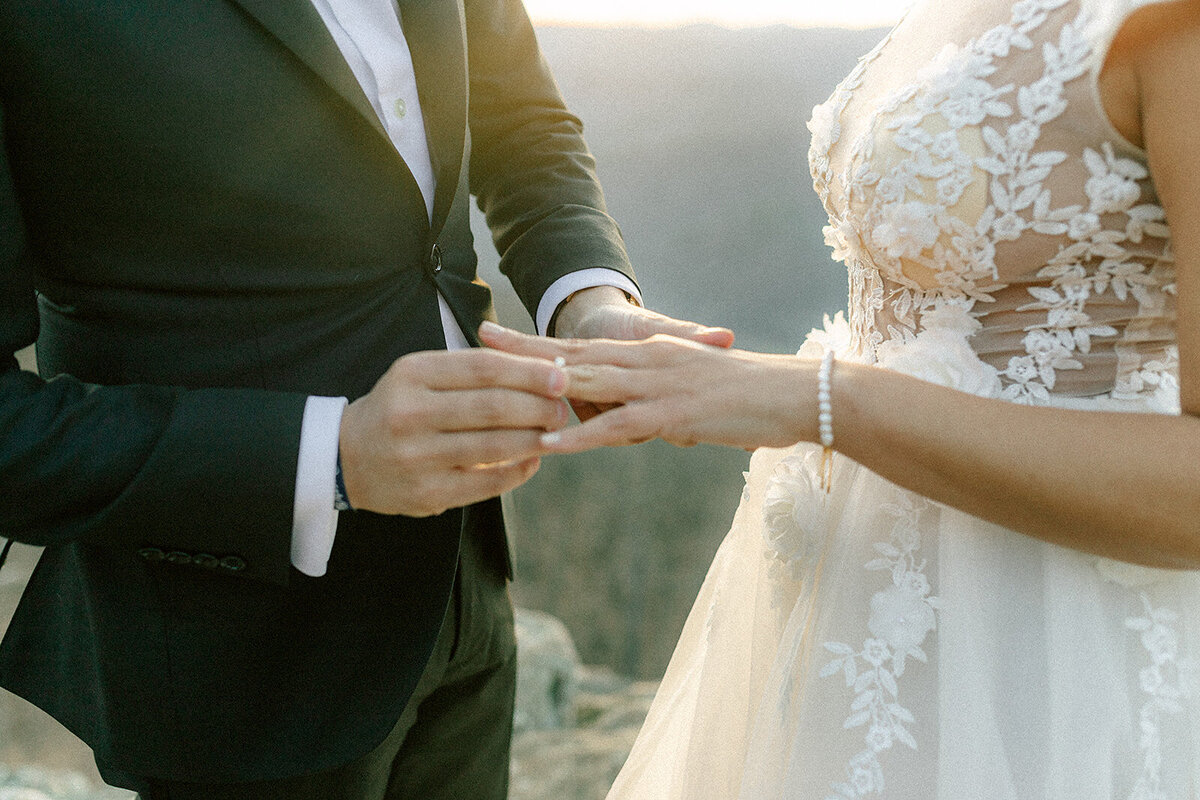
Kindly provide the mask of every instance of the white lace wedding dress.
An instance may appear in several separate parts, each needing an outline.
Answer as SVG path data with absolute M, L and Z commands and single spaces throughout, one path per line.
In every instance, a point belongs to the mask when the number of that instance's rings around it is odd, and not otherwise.
M 740 508 L 695 604 L 652 710 L 609 800 L 900 798 L 907 800 L 1187 800 L 1200 796 L 1200 719 L 1196 683 L 1200 652 L 1200 579 L 1196 573 L 1161 571 L 1099 559 L 1011 532 L 900 489 L 839 455 L 830 496 L 818 490 L 816 448 L 806 445 L 754 454 Z M 850 275 L 849 317 L 811 335 L 803 354 L 834 346 L 843 359 L 863 360 L 976 394 L 1033 405 L 1178 413 L 1173 270 L 1169 234 L 1142 151 L 1117 134 L 1099 102 L 1097 77 L 1112 37 L 1143 0 L 921 0 L 813 114 L 810 160 L 815 184 L 830 216 L 827 238 Z

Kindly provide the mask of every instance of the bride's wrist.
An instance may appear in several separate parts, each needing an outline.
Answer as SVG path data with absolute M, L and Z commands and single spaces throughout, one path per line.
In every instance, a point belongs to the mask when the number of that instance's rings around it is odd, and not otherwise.
M 883 388 L 877 378 L 884 372 L 876 367 L 853 362 L 836 361 L 833 365 L 830 381 L 830 402 L 832 409 L 832 430 L 834 441 L 834 449 L 850 458 L 855 459 L 854 451 L 878 436 L 878 432 L 867 432 L 865 426 L 876 424 L 869 421 L 872 407 Z M 820 444 L 819 434 L 812 441 Z
M 785 447 L 801 442 L 819 442 L 818 419 L 819 413 L 817 391 L 819 360 L 789 356 L 772 356 L 770 386 L 766 391 L 750 383 L 747 388 L 756 394 L 755 400 L 764 405 L 760 412 L 767 422 L 763 432 L 765 441 L 759 444 L 769 447 Z
M 840 437 L 845 425 L 844 413 L 847 405 L 843 397 L 840 385 L 853 366 L 835 361 L 830 363 L 826 382 L 821 380 L 822 358 L 794 358 L 790 408 L 793 416 L 791 429 L 796 441 L 823 445 L 822 414 L 828 415 L 826 432 L 836 439 Z M 829 391 L 828 397 L 822 393 L 823 386 Z

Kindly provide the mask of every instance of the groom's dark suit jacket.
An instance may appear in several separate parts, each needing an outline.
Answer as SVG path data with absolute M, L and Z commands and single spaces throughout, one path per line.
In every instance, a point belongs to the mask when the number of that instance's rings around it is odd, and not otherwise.
M 503 257 L 502 268 L 531 309 L 553 280 L 593 265 L 629 271 L 619 232 L 605 210 L 578 121 L 565 111 L 518 0 L 400 0 L 403 27 L 411 47 L 438 185 L 432 227 L 418 189 L 309 0 L 0 0 L 0 98 L 5 162 L 0 172 L 0 335 L 9 354 L 36 340 L 42 381 L 7 358 L 0 380 L 0 534 L 47 546 L 0 650 L 0 683 L 52 713 L 115 768 L 179 781 L 249 780 L 320 770 L 361 755 L 388 734 L 422 670 L 446 609 L 461 534 L 484 537 L 501 571 L 508 553 L 496 502 L 423 520 L 343 513 L 327 576 L 309 579 L 289 567 L 293 493 L 302 410 L 307 394 L 360 396 L 405 352 L 444 347 L 435 283 L 468 333 L 490 314 L 490 292 L 478 279 L 468 219 L 469 192 L 478 195 Z

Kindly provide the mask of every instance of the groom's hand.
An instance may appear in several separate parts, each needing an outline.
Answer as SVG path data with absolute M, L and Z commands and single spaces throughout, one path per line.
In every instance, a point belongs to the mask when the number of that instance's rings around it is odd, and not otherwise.
M 356 509 L 423 517 L 499 495 L 527 481 L 539 468 L 540 434 L 565 426 L 568 412 L 561 400 L 567 376 L 550 362 L 486 349 L 413 353 L 397 360 L 368 394 L 347 406 L 342 419 L 339 444 L 347 498 Z
M 644 308 L 631 301 L 623 290 L 610 286 L 598 286 L 579 291 L 565 301 L 555 318 L 550 333 L 557 338 L 635 340 L 645 339 L 657 334 L 663 334 L 721 348 L 730 348 L 734 342 L 734 333 L 726 328 L 705 326 L 693 322 L 675 319 Z M 609 405 L 572 401 L 572 405 L 581 422 L 613 407 Z

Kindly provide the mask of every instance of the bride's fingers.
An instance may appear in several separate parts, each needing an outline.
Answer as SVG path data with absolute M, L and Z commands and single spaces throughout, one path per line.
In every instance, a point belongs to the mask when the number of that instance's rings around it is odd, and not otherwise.
M 541 444 L 546 452 L 562 454 L 576 453 L 600 447 L 626 446 L 642 443 L 659 437 L 659 428 L 644 408 L 637 411 L 628 406 L 622 406 L 594 417 L 577 426 L 545 434 L 541 438 Z
M 481 341 L 489 347 L 516 354 L 553 360 L 554 358 L 564 356 L 566 352 L 560 341 L 544 337 L 527 335 L 486 320 L 479 326 L 478 333 Z
M 546 359 L 550 360 L 563 359 L 564 363 L 583 360 L 600 361 L 601 348 L 597 346 L 609 343 L 596 340 L 572 340 L 530 335 L 486 321 L 480 327 L 478 332 L 481 340 L 488 347 L 514 354 Z M 581 350 L 587 350 L 590 358 L 579 358 Z
M 602 339 L 558 339 L 529 335 L 489 322 L 483 322 L 479 329 L 480 340 L 489 347 L 515 354 L 553 360 L 562 359 L 564 364 L 583 363 L 609 364 L 630 367 L 644 364 L 651 357 L 640 342 Z
M 577 364 L 563 368 L 567 380 L 563 395 L 573 402 L 589 403 L 604 407 L 612 407 L 644 398 L 652 387 L 646 385 L 652 378 L 651 373 L 604 364 Z

